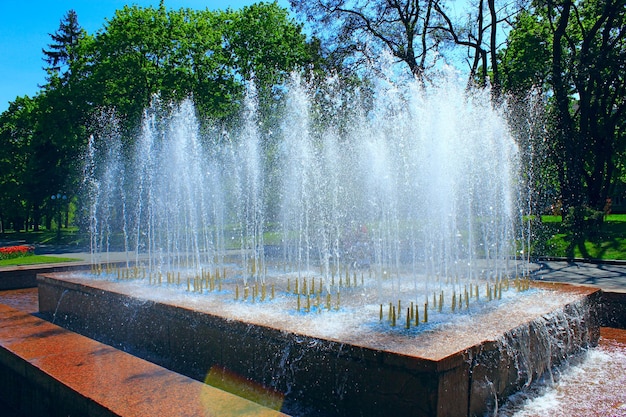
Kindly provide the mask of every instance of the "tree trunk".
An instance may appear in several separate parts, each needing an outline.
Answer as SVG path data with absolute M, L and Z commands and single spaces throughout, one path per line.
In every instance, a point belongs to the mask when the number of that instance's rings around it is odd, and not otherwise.
M 551 84 L 554 92 L 556 119 L 556 139 L 560 144 L 559 148 L 563 153 L 561 162 L 562 180 L 561 186 L 563 209 L 563 216 L 568 218 L 568 222 L 575 231 L 582 229 L 584 221 L 584 213 L 581 209 L 582 203 L 582 170 L 579 145 L 579 136 L 573 127 L 568 90 L 568 82 L 564 79 L 565 69 L 563 61 L 563 47 L 562 42 L 564 42 L 572 4 L 572 0 L 567 0 L 562 3 L 562 9 L 560 13 L 554 7 L 553 2 L 548 2 L 550 16 L 557 19 L 554 26 L 552 53 Z
M 491 81 L 492 89 L 493 99 L 499 102 L 501 85 L 499 71 L 497 52 L 497 25 L 498 23 L 497 12 L 495 4 L 495 0 L 488 0 L 488 6 L 490 14 L 491 25 L 490 38 L 490 56 L 492 71 L 492 77 Z
M 39 226 L 41 219 L 41 215 L 40 208 L 38 204 L 34 204 L 32 213 L 33 213 L 32 217 L 33 225 L 33 231 L 37 231 L 36 232 L 40 230 Z

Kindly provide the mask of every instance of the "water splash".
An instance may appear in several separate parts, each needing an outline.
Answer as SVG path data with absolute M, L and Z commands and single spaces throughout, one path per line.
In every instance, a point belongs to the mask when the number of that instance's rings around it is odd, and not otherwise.
M 426 294 L 440 287 L 443 280 L 456 280 L 458 291 L 478 279 L 497 279 L 515 273 L 509 262 L 515 255 L 518 151 L 501 111 L 493 107 L 488 91 L 468 91 L 451 77 L 442 78 L 437 87 L 425 88 L 413 81 L 401 83 L 380 80 L 368 94 L 339 89 L 335 78 L 311 84 L 294 75 L 287 87 L 284 109 L 273 126 L 264 126 L 253 87 L 248 91 L 238 129 L 215 129 L 203 136 L 191 99 L 170 107 L 157 102 L 146 110 L 140 134 L 134 139 L 105 131 L 93 140 L 101 146 L 91 146 L 88 180 L 92 190 L 91 229 L 94 258 L 116 247 L 134 254 L 135 262 L 147 253 L 152 270 L 184 268 L 196 271 L 222 265 L 226 251 L 237 251 L 244 286 L 250 278 L 262 283 L 272 268 L 295 273 L 299 278 L 319 274 L 330 289 L 342 268 L 369 269 L 378 280 L 390 281 L 397 294 L 411 281 L 416 292 L 419 280 L 426 280 Z
M 567 361 L 569 365 L 561 368 L 548 378 L 510 397 L 508 401 L 497 413 L 497 417 L 536 417 L 549 415 L 562 417 L 569 416 L 626 416 L 626 400 L 623 395 L 623 388 L 626 381 L 626 345 L 605 343 L 600 346 L 587 350 L 580 355 L 570 357 Z

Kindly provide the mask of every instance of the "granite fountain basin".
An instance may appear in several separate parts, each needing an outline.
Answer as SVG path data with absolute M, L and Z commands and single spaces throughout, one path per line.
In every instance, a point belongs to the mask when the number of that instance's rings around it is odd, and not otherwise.
M 374 416 L 386 415 L 443 416 L 481 415 L 496 408 L 499 402 L 559 364 L 562 360 L 599 341 L 599 326 L 594 307 L 600 294 L 597 289 L 559 284 L 533 283 L 533 293 L 494 309 L 488 309 L 476 315 L 460 315 L 458 320 L 436 326 L 423 325 L 419 331 L 362 324 L 367 320 L 361 311 L 348 315 L 343 310 L 304 314 L 285 311 L 269 303 L 244 304 L 221 298 L 182 294 L 164 286 L 143 288 L 134 282 L 91 279 L 77 274 L 42 274 L 38 277 L 40 314 L 54 322 L 194 378 L 225 387 L 289 414 L 301 416 Z

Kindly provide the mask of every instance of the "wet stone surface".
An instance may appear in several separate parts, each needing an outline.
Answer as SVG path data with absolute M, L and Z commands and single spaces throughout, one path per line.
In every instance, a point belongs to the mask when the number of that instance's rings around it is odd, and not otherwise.
M 0 396 L 9 413 L 38 416 L 75 415 L 104 416 L 198 416 L 209 415 L 232 416 L 278 416 L 283 414 L 204 384 L 50 323 L 32 315 L 37 297 L 32 290 L 0 292 L 0 374 Z

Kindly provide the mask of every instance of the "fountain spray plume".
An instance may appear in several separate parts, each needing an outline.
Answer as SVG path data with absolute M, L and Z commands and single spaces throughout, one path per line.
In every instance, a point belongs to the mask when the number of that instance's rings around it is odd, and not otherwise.
M 198 125 L 193 104 L 190 99 L 170 108 L 163 108 L 156 99 L 154 105 L 145 111 L 139 135 L 133 141 L 105 129 L 96 140 L 99 144 L 100 155 L 93 155 L 91 161 L 100 161 L 94 178 L 89 180 L 98 193 L 92 196 L 92 232 L 93 254 L 104 253 L 115 250 L 133 254 L 135 263 L 144 254 L 152 270 L 179 267 L 199 271 L 203 265 L 210 264 L 214 258 L 215 224 L 223 223 L 218 219 L 221 193 L 216 193 L 213 187 L 216 182 L 217 169 L 213 169 L 213 161 L 205 156 L 198 132 Z
M 262 151 L 259 114 L 257 96 L 255 84 L 251 82 L 245 96 L 241 127 L 235 139 L 230 141 L 232 165 L 233 175 L 235 179 L 234 186 L 235 197 L 232 202 L 235 209 L 239 232 L 239 242 L 244 283 L 245 285 L 249 276 L 256 281 L 265 282 L 265 269 L 266 269 L 264 252 L 265 212 L 265 193 L 263 173 L 265 156 Z
M 245 287 L 250 279 L 263 285 L 270 269 L 275 276 L 280 263 L 297 282 L 320 274 L 327 292 L 357 285 L 359 269 L 379 288 L 390 286 L 395 299 L 408 291 L 428 297 L 449 283 L 459 295 L 479 279 L 500 280 L 511 273 L 510 259 L 515 255 L 517 183 L 518 151 L 502 113 L 493 107 L 488 91 L 468 91 L 452 76 L 441 77 L 436 86 L 425 87 L 413 80 L 401 81 L 379 80 L 367 94 L 337 87 L 337 79 L 306 81 L 294 74 L 285 87 L 284 107 L 275 126 L 263 126 L 254 84 L 250 82 L 238 127 L 202 136 L 191 99 L 171 107 L 155 105 L 146 111 L 140 134 L 131 147 L 113 135 L 107 148 L 121 155 L 101 158 L 105 166 L 97 170 L 91 183 L 105 189 L 92 196 L 93 252 L 110 250 L 109 235 L 123 234 L 123 250 L 133 252 L 137 261 L 145 253 L 152 269 L 182 269 L 223 268 L 228 249 L 238 253 L 237 270 Z M 120 226 L 120 232 L 109 232 L 114 225 Z

